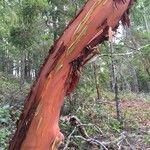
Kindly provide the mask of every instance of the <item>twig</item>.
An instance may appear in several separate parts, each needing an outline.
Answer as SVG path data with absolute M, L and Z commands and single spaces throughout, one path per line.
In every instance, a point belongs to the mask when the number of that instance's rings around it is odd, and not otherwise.
M 102 142 L 94 138 L 91 138 L 87 133 L 84 127 L 85 126 L 95 126 L 98 130 L 99 131 L 104 135 L 104 134 L 99 127 L 93 124 L 82 124 L 80 120 L 75 116 L 71 115 L 69 115 L 68 117 L 67 115 L 68 121 L 69 121 L 71 125 L 75 127 L 73 131 L 70 134 L 67 139 L 67 141 L 65 147 L 64 146 L 63 150 L 67 150 L 68 147 L 71 141 L 72 138 L 74 141 L 75 137 L 76 139 L 80 139 L 86 141 L 87 143 L 95 145 L 99 147 L 100 146 L 104 148 L 102 149 L 108 150 L 107 146 L 108 147 L 113 146 L 115 143 L 118 147 L 118 150 L 122 150 L 121 149 L 123 146 L 123 142 L 127 142 L 125 143 L 128 144 L 131 150 L 135 150 L 135 149 L 128 140 L 127 138 L 129 137 L 126 132 L 122 132 L 119 138 L 118 138 L 113 141 L 102 141 Z M 81 135 L 73 135 L 76 129 L 78 129 L 78 130 L 80 134 Z
M 67 150 L 69 144 L 72 136 L 74 133 L 76 129 L 76 126 L 74 129 L 70 134 L 67 139 L 67 141 L 65 147 L 64 146 L 63 150 Z
M 85 138 L 89 138 L 89 136 L 86 131 L 84 127 L 83 127 L 81 122 L 77 116 L 72 115 L 68 115 L 67 118 L 67 119 L 71 125 L 72 126 L 77 127 L 79 132 L 80 132 L 81 135 Z
M 126 142 L 129 146 L 131 150 L 135 150 L 135 149 L 130 143 L 127 138 L 125 140 Z
M 126 47 L 128 47 L 129 48 L 137 51 L 141 51 L 142 49 L 150 46 L 150 44 L 145 45 L 138 48 L 139 49 L 132 47 L 129 46 L 125 43 L 124 43 Z
M 90 138 L 85 129 L 84 126 L 92 126 L 90 125 L 97 127 L 98 130 L 102 133 L 103 133 L 96 125 L 90 124 L 82 124 L 80 120 L 75 116 L 71 115 L 69 115 L 68 118 L 68 120 L 72 126 L 74 126 L 79 129 L 77 130 L 80 132 L 81 136 L 73 136 L 71 135 L 75 132 L 73 131 L 68 137 L 67 143 L 65 147 L 68 147 L 69 142 L 71 138 L 72 137 L 76 137 L 77 139 L 77 137 L 83 140 L 96 145 L 100 145 L 107 150 L 106 146 L 104 144 L 97 140 L 92 138 Z
M 128 144 L 131 150 L 135 150 L 135 149 L 130 143 L 127 138 L 128 138 L 128 137 L 124 131 L 121 135 L 119 142 L 117 144 L 119 148 L 117 149 L 120 150 L 121 150 L 122 144 L 120 144 L 124 141 Z
M 91 138 L 85 138 L 82 136 L 72 136 L 72 138 L 79 138 L 91 144 L 94 144 L 98 146 L 98 145 L 102 146 L 105 150 L 108 150 L 105 145 L 101 142 L 95 139 Z
M 122 144 L 122 143 L 126 137 L 124 134 L 120 134 L 122 135 L 118 138 L 118 144 L 117 142 L 118 150 L 121 150 Z

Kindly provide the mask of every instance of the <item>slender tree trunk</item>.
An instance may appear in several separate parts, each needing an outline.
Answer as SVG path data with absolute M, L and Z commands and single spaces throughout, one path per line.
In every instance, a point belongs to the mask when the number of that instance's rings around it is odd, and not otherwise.
M 141 59 L 143 63 L 143 65 L 145 69 L 145 70 L 147 73 L 150 79 L 150 65 L 148 60 L 145 56 L 141 50 L 140 51 L 141 55 Z M 134 45 L 135 48 L 138 49 L 138 46 L 136 42 L 135 41 L 134 37 L 132 37 L 132 41 Z
M 1 58 L 0 61 L 1 59 L 0 64 L 1 62 L 0 69 L 3 73 L 4 72 L 6 71 L 6 63 L 7 65 L 6 60 L 6 53 L 4 49 L 2 50 L 0 56 L 1 54 Z
M 115 75 L 115 66 L 114 62 L 115 62 L 113 57 L 114 49 L 112 41 L 110 44 L 110 49 L 109 50 L 111 58 L 110 72 L 111 80 L 111 89 L 113 93 L 115 90 L 115 78 L 116 80 Z
M 25 50 L 21 50 L 21 55 L 20 68 L 20 91 L 22 91 L 24 85 L 25 79 L 25 58 L 26 58 L 25 54 Z
M 13 61 L 10 57 L 8 63 L 8 74 L 9 74 L 13 75 L 13 70 L 14 66 Z
M 120 107 L 119 96 L 118 98 L 119 92 L 118 84 L 117 71 L 117 62 L 114 58 L 113 54 L 115 50 L 114 51 L 114 46 L 112 42 L 110 42 L 110 46 L 111 60 L 111 67 L 112 65 L 111 70 L 111 74 L 112 78 L 111 76 L 112 82 L 111 80 L 112 86 L 112 90 L 115 94 L 115 98 L 116 108 L 116 116 L 119 122 L 120 121 L 121 121 L 120 113 L 120 109 L 119 105 Z
M 139 91 L 139 88 L 137 75 L 136 71 L 133 65 L 131 64 L 129 64 L 128 67 L 132 78 L 131 87 L 132 91 L 136 93 L 140 92 Z
M 30 82 L 32 78 L 31 75 L 31 67 L 32 63 L 29 57 L 29 53 L 27 52 L 25 56 L 25 67 L 24 76 L 26 81 Z
M 143 11 L 143 16 L 145 27 L 148 33 L 150 33 L 149 23 L 148 22 L 147 17 L 147 13 L 143 2 L 142 1 L 143 6 L 143 10 L 142 13 Z
M 57 22 L 58 18 L 56 14 L 56 11 L 53 11 L 52 18 L 53 28 L 53 32 L 54 40 L 55 42 L 58 36 L 58 34 L 57 31 L 58 33 L 57 28 L 58 30 L 57 26 Z M 53 9 L 57 9 L 55 7 L 57 6 L 53 6 Z
M 116 76 L 115 83 L 115 95 L 116 109 L 116 114 L 118 121 L 121 121 L 120 108 L 119 95 L 118 97 L 119 93 L 118 86 L 118 81 Z
M 99 79 L 97 72 L 97 68 L 95 63 L 93 63 L 93 67 L 94 73 L 95 83 L 97 95 L 97 99 L 100 100 L 101 98 L 100 88 L 99 83 L 99 81 L 98 77 Z

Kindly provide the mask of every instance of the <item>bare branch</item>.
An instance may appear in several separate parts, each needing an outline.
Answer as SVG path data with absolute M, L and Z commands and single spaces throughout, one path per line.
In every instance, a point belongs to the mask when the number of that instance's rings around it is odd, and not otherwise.
M 65 147 L 64 146 L 63 150 L 67 150 L 69 144 L 72 136 L 74 133 L 76 129 L 76 126 L 74 129 L 70 134 L 67 139 L 67 141 Z
M 132 50 L 141 51 L 142 49 L 150 46 L 150 44 L 145 45 L 138 48 L 128 46 L 126 43 L 124 43 L 126 47 L 132 49 Z
M 98 146 L 98 145 L 102 146 L 105 150 L 108 150 L 104 144 L 98 140 L 91 138 L 85 138 L 82 136 L 74 136 L 71 138 L 79 138 L 91 144 L 94 144 Z

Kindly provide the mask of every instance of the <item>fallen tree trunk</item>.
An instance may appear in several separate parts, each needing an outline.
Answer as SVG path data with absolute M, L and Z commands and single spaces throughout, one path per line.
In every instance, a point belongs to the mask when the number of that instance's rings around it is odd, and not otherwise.
M 95 55 L 94 51 L 96 45 L 103 42 L 108 39 L 111 35 L 110 29 L 115 30 L 118 26 L 119 21 L 122 20 L 122 24 L 129 24 L 128 13 L 133 0 L 88 0 L 84 7 L 72 22 L 68 26 L 60 37 L 55 43 L 53 47 L 51 48 L 50 53 L 42 67 L 38 77 L 30 92 L 25 105 L 24 110 L 19 120 L 17 130 L 13 138 L 10 143 L 9 150 L 29 150 L 33 149 L 38 150 L 52 150 L 57 149 L 58 145 L 64 140 L 63 134 L 61 133 L 58 125 L 59 121 L 59 116 L 61 107 L 65 96 L 71 93 L 76 86 L 78 82 L 80 74 L 79 73 L 86 62 L 94 55 Z

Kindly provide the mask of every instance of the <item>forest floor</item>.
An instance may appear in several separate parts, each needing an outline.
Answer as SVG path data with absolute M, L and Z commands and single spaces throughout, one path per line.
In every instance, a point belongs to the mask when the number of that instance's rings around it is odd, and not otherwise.
M 85 105 L 81 107 L 82 108 L 77 111 L 79 112 L 75 112 L 76 115 L 84 125 L 85 129 L 88 134 L 93 139 L 95 139 L 101 142 L 106 146 L 108 150 L 149 150 L 150 148 L 150 96 L 142 93 L 141 94 L 127 93 L 123 93 L 119 95 L 120 99 L 120 114 L 121 118 L 119 122 L 116 118 L 116 107 L 114 99 L 112 96 L 107 96 L 111 94 L 106 92 L 106 96 L 103 97 L 103 99 L 96 101 L 98 100 L 86 102 L 84 101 Z M 74 134 L 81 139 L 74 139 L 71 141 L 73 141 L 79 145 L 81 145 L 76 149 L 85 150 L 97 150 L 101 148 L 99 147 L 91 146 L 87 146 L 85 143 L 88 143 L 84 140 L 86 139 L 81 138 L 82 134 L 78 132 Z M 73 129 L 69 132 L 66 133 L 66 129 L 69 129 L 70 126 L 67 125 L 67 127 L 63 129 L 63 133 L 65 133 L 66 138 Z M 97 132 L 97 128 L 99 128 L 98 130 Z
M 131 99 L 127 100 L 122 100 L 120 103 L 120 109 L 122 112 L 122 114 L 130 116 L 130 119 L 132 119 L 138 123 L 141 128 L 144 127 L 150 127 L 150 102 L 146 100 L 140 99 Z M 111 111 L 112 117 L 115 117 L 116 114 L 115 109 L 115 102 L 113 102 L 107 105 L 108 109 L 112 110 Z
M 120 105 L 121 115 L 124 123 L 123 128 L 123 130 L 119 133 L 123 133 L 125 131 L 128 138 L 126 140 L 128 141 L 123 141 L 126 143 L 122 143 L 121 149 L 125 149 L 144 150 L 149 150 L 150 148 L 150 102 L 148 99 L 144 99 L 140 97 L 136 96 L 138 97 L 135 99 L 123 99 L 120 101 Z M 115 118 L 116 115 L 115 102 L 111 102 L 113 103 L 110 103 L 106 106 L 105 106 L 108 111 L 112 117 L 113 118 Z

